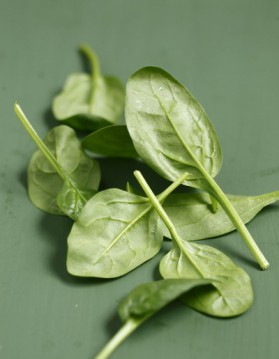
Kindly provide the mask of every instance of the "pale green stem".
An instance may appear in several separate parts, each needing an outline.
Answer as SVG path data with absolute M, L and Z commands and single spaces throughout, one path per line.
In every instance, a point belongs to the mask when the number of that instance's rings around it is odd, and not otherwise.
M 169 231 L 173 240 L 180 249 L 182 253 L 186 256 L 196 270 L 199 275 L 203 278 L 207 278 L 207 274 L 203 272 L 199 265 L 196 264 L 195 256 L 185 248 L 185 244 L 179 235 L 173 223 L 163 208 L 160 202 L 151 189 L 143 176 L 139 171 L 135 171 L 134 174 L 140 185 L 149 199 L 155 209 L 165 224 Z M 219 292 L 218 288 L 215 289 Z
M 211 176 L 204 170 L 203 174 L 213 191 L 214 195 L 223 208 L 234 225 L 241 235 L 254 257 L 257 261 L 263 270 L 265 270 L 269 267 L 269 263 L 257 245 L 238 213 L 230 201 L 222 190 Z
M 179 246 L 180 242 L 180 238 L 173 223 L 161 205 L 160 201 L 159 200 L 155 195 L 151 189 L 142 175 L 140 171 L 135 171 L 134 174 L 140 185 L 152 204 L 165 224 L 169 231 L 172 237 L 177 243 Z
M 127 321 L 94 359 L 107 359 L 116 348 L 134 331 L 146 320 L 152 315 L 148 315 L 143 318 L 135 320 L 136 319 L 131 319 Z M 165 214 L 164 219 L 167 226 L 174 238 L 179 238 L 174 226 L 169 218 L 162 208 L 160 203 L 167 198 L 169 194 L 173 192 L 187 177 L 189 173 L 184 173 L 164 191 L 157 198 L 150 189 L 147 185 L 152 194 L 152 199 L 149 196 L 150 202 L 153 204 L 146 210 L 149 211 L 154 205 L 153 198 L 155 198 L 157 205 L 155 209 L 161 208 L 163 213 Z M 146 182 L 139 171 L 135 171 L 135 175 L 139 182 L 142 187 L 142 180 L 138 180 L 139 176 L 140 176 L 146 184 Z M 143 189 L 145 192 L 145 187 Z
M 124 323 L 122 327 L 120 329 L 111 339 L 99 353 L 93 358 L 96 359 L 107 359 L 116 348 L 130 335 L 148 318 L 147 316 L 142 319 L 130 319 Z
M 14 108 L 15 112 L 26 130 L 38 147 L 48 160 L 63 180 L 65 180 L 65 174 L 63 170 L 53 155 L 49 150 L 30 123 L 21 108 L 19 104 L 16 102 L 14 106 Z
M 90 63 L 91 67 L 91 88 L 90 103 L 90 107 L 91 109 L 94 103 L 96 90 L 98 78 L 101 77 L 99 60 L 95 53 L 94 53 L 90 47 L 84 44 L 80 46 L 80 51 L 86 56 Z
M 59 163 L 42 140 L 41 139 L 33 127 L 22 110 L 19 104 L 16 102 L 14 106 L 14 108 L 15 112 L 26 130 L 40 150 L 56 171 L 63 181 L 68 181 L 71 185 L 76 191 L 79 195 L 85 204 L 86 203 L 86 199 L 80 191 L 76 185 L 71 179 L 68 173 L 61 167 Z
M 158 200 L 161 202 L 165 200 L 178 186 L 182 184 L 189 174 L 187 173 L 189 172 L 185 172 L 185 173 L 181 175 L 178 179 L 171 184 L 168 188 L 158 195 Z
M 209 194 L 211 201 L 211 208 L 213 213 L 216 213 L 218 209 L 218 202 L 212 194 Z

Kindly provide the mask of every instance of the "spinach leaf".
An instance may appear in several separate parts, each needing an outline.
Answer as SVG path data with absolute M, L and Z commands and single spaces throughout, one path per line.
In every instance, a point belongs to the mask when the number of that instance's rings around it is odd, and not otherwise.
M 92 152 L 98 154 L 110 157 L 114 157 L 137 158 L 138 156 L 126 126 L 122 125 L 111 125 L 94 132 L 86 137 L 82 140 L 82 144 L 83 148 Z
M 69 76 L 61 93 L 54 98 L 52 108 L 54 116 L 59 120 L 77 129 L 93 131 L 102 127 L 118 123 L 124 108 L 124 89 L 121 83 L 117 78 L 109 76 L 103 76 L 100 71 L 99 61 L 96 55 L 88 46 L 82 45 L 80 49 L 90 63 L 92 68 L 92 74 L 80 73 L 74 73 Z
M 90 200 L 85 205 L 78 219 L 73 226 L 68 239 L 68 245 L 67 266 L 68 272 L 76 276 L 90 277 L 111 278 L 120 276 L 125 274 L 132 270 L 157 254 L 161 247 L 163 239 L 162 232 L 157 213 L 155 212 L 147 199 L 124 191 L 119 189 L 108 189 L 98 193 Z
M 77 276 L 109 278 L 117 277 L 125 274 L 143 263 L 157 254 L 161 247 L 163 239 L 162 228 L 161 222 L 153 206 L 147 198 L 143 197 L 117 189 L 109 189 L 98 193 L 85 205 L 77 221 L 73 226 L 68 241 L 67 269 L 70 273 Z M 177 187 L 184 181 L 186 175 L 184 174 L 173 183 L 164 191 L 158 197 L 161 202 Z
M 210 121 L 202 107 L 186 88 L 165 71 L 155 67 L 146 67 L 133 74 L 127 83 L 126 108 L 126 123 L 137 152 L 143 160 L 162 176 L 172 181 L 185 172 L 189 174 L 183 184 L 209 191 L 221 205 L 242 236 L 253 255 L 263 269 L 267 269 L 269 264 L 248 231 L 234 207 L 213 178 L 219 172 L 222 161 L 222 153 L 218 138 Z M 213 200 L 212 206 L 213 212 L 217 209 Z
M 183 183 L 187 185 L 207 190 L 211 188 L 201 172 L 198 164 L 201 163 L 209 174 L 214 177 L 218 174 L 222 163 L 222 153 L 219 141 L 214 129 L 206 114 L 200 105 L 186 89 L 170 75 L 162 69 L 154 67 L 145 67 L 131 76 L 127 84 L 125 113 L 127 126 L 136 150 L 146 163 L 162 176 L 172 182 L 183 173 L 187 171 L 190 175 Z
M 190 293 L 195 288 L 201 288 L 208 285 L 212 282 L 208 280 L 196 279 L 189 280 L 183 279 L 167 279 L 143 284 L 138 286 L 130 292 L 130 294 L 119 304 L 119 314 L 124 324 L 116 334 L 95 358 L 96 359 L 107 359 L 115 349 L 131 334 L 144 322 L 168 304 L 180 297 L 183 294 Z
M 208 288 L 197 292 L 185 300 L 186 303 L 195 309 L 210 315 L 221 317 L 229 317 L 241 314 L 247 310 L 251 305 L 253 301 L 253 291 L 250 279 L 248 275 L 245 271 L 238 267 L 226 256 L 221 252 L 216 249 L 209 246 L 192 243 L 183 240 L 179 235 L 173 223 L 139 171 L 135 171 L 135 175 L 139 183 L 168 229 L 172 238 L 173 244 L 173 248 L 162 260 L 160 264 L 160 273 L 164 278 L 209 279 L 213 280 L 213 287 Z
M 28 167 L 28 190 L 31 201 L 35 206 L 48 213 L 59 215 L 65 214 L 76 220 L 84 204 L 96 193 L 100 180 L 100 173 L 99 164 L 93 159 L 88 157 L 81 148 L 80 143 L 75 134 L 74 130 L 66 126 L 58 126 L 52 129 L 42 141 L 31 125 L 18 104 L 15 104 L 15 111 L 25 128 L 40 149 L 33 154 Z
M 175 226 L 177 231 L 181 237 L 188 241 L 204 239 L 223 235 L 236 229 L 220 205 L 214 214 L 210 209 L 210 195 L 203 193 L 172 193 L 164 202 L 164 208 Z M 273 192 L 257 196 L 249 196 L 227 195 L 227 196 L 237 211 L 244 223 L 247 223 L 255 217 L 264 207 L 273 203 L 279 200 L 279 191 Z M 165 237 L 170 235 L 165 225 L 163 229 Z
M 253 302 L 253 291 L 250 278 L 244 270 L 237 266 L 224 254 L 220 251 L 212 247 L 182 240 L 178 235 L 173 242 L 173 248 L 168 254 L 164 256 L 160 263 L 160 272 L 163 278 L 184 278 L 189 279 L 196 278 L 213 279 L 213 287 L 209 287 L 194 291 L 188 296 L 183 299 L 186 304 L 195 309 L 206 314 L 219 317 L 228 317 L 240 315 L 249 309 Z

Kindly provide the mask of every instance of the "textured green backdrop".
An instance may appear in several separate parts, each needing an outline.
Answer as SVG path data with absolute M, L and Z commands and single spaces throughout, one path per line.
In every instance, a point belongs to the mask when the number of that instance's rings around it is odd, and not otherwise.
M 68 73 L 83 69 L 77 50 L 78 43 L 88 42 L 99 55 L 104 73 L 118 75 L 124 83 L 135 70 L 146 65 L 160 65 L 183 82 L 202 103 L 213 122 L 223 147 L 224 163 L 218 181 L 227 193 L 258 194 L 279 189 L 278 101 L 279 93 L 279 2 L 275 0 L 99 0 L 0 0 L 0 194 L 1 228 L 0 251 L 0 358 L 8 359 L 90 359 L 119 327 L 116 309 L 120 300 L 135 285 L 158 277 L 157 266 L 160 255 L 141 268 L 120 279 L 107 281 L 74 278 L 67 274 L 65 267 L 66 240 L 71 224 L 70 220 L 45 214 L 33 207 L 26 196 L 26 164 L 35 147 L 24 131 L 13 112 L 13 101 L 18 100 L 42 137 L 54 123 L 50 111 L 51 98 L 59 91 Z M 255 292 L 255 302 L 251 310 L 241 317 L 228 320 L 209 318 L 175 303 L 147 323 L 121 346 L 112 358 L 133 359 L 149 358 L 230 359 L 277 359 L 279 348 L 278 334 L 279 264 L 279 205 L 263 211 L 248 227 L 271 263 L 270 271 L 260 272 L 237 233 L 211 241 L 230 256 L 252 276 Z M 103 187 L 112 186 L 123 187 L 138 166 L 135 162 L 103 160 L 102 167 L 104 176 Z M 149 173 L 155 190 L 164 185 Z

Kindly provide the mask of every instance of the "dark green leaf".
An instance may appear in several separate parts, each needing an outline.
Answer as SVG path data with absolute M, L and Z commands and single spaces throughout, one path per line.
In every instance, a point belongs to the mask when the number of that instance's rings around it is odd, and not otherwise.
M 94 359 L 105 359 L 109 357 L 113 351 L 147 319 L 172 301 L 176 299 L 184 293 L 191 292 L 195 287 L 208 286 L 211 281 L 198 279 L 190 280 L 168 279 L 141 285 L 135 288 L 122 302 L 119 307 L 119 314 L 124 323 L 123 325 L 110 341 L 105 346 L 97 355 Z
M 211 284 L 211 280 L 197 279 L 165 279 L 163 280 L 147 283 L 140 285 L 131 291 L 127 297 L 119 304 L 119 314 L 123 322 L 133 318 L 138 318 L 152 315 L 164 307 L 171 302 L 178 298 L 183 294 L 190 291 L 194 288 Z
M 114 125 L 100 129 L 91 134 L 82 140 L 82 146 L 86 149 L 98 154 L 110 157 L 119 157 L 136 158 L 139 156 L 136 152 L 132 141 L 129 134 L 126 126 Z

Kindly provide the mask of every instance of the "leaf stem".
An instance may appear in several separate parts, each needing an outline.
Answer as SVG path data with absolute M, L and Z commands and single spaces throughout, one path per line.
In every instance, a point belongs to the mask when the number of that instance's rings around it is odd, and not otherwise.
M 45 144 L 41 139 L 33 127 L 28 120 L 26 116 L 17 101 L 14 106 L 14 109 L 16 114 L 20 120 L 26 130 L 38 147 L 49 161 L 54 168 L 63 180 L 67 179 L 66 178 L 66 174 L 64 172 L 64 171 L 53 155 L 49 150 Z
M 90 107 L 92 107 L 94 103 L 96 90 L 98 80 L 101 76 L 100 67 L 99 61 L 97 56 L 92 49 L 88 46 L 84 44 L 81 44 L 79 48 L 82 53 L 86 56 L 90 63 L 91 67 L 91 88 L 90 103 Z
M 212 178 L 205 170 L 203 174 L 213 191 L 214 195 L 223 208 L 234 225 L 241 235 L 252 254 L 259 264 L 264 271 L 269 267 L 269 263 L 257 245 L 238 213 L 230 201 L 222 190 L 213 178 Z
M 134 174 L 140 185 L 152 204 L 167 227 L 172 237 L 177 243 L 179 246 L 180 241 L 178 233 L 174 225 L 169 217 L 163 208 L 160 202 L 161 198 L 157 198 L 142 175 L 140 171 L 135 171 Z M 168 189 L 162 193 L 161 196 L 168 190 L 171 186 Z M 182 177 L 180 177 L 182 183 L 183 180 Z
M 168 229 L 174 242 L 186 256 L 192 264 L 198 273 L 204 278 L 206 278 L 206 276 L 199 267 L 196 263 L 193 255 L 186 249 L 185 245 L 187 242 L 183 243 L 183 241 L 179 235 L 173 223 L 159 201 L 159 198 L 157 198 L 151 189 L 143 176 L 140 171 L 135 171 L 134 174 L 140 185 L 152 204 L 155 209 L 161 218 Z M 183 181 L 182 176 L 178 179 L 181 179 L 181 183 Z
M 162 192 L 157 196 L 158 200 L 160 203 L 164 201 L 179 185 L 181 185 L 188 176 L 189 175 L 188 172 L 186 172 L 183 174 L 168 187 Z M 139 173 L 141 172 L 137 171 L 135 171 Z
M 122 327 L 120 329 L 111 339 L 105 346 L 97 355 L 94 359 L 107 359 L 116 348 L 131 334 L 149 317 L 147 315 L 146 317 L 139 319 L 130 319 L 124 323 Z
M 78 187 L 75 182 L 71 179 L 69 175 L 62 167 L 48 148 L 45 144 L 41 139 L 31 124 L 22 110 L 19 104 L 16 101 L 14 108 L 16 114 L 20 120 L 26 130 L 43 154 L 53 167 L 64 182 L 68 181 L 69 185 L 72 186 L 83 202 L 85 204 L 87 200 Z

